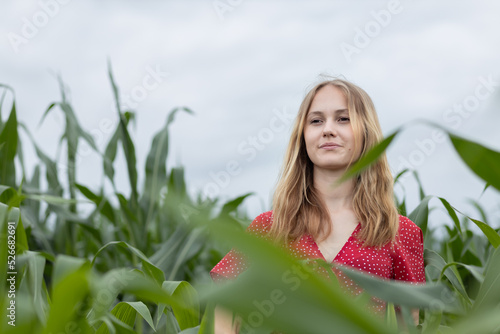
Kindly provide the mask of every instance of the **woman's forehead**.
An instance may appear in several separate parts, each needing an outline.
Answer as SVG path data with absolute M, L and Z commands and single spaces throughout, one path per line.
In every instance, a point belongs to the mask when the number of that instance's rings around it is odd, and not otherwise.
M 308 111 L 326 111 L 347 110 L 347 100 L 344 95 L 341 89 L 332 85 L 328 85 L 319 89 L 312 100 L 311 105 Z

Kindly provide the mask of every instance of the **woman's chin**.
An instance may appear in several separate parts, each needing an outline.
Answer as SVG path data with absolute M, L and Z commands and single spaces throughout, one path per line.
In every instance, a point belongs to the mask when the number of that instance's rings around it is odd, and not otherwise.
M 342 172 L 346 171 L 347 165 L 348 164 L 329 163 L 321 163 L 323 164 L 319 164 L 315 165 L 315 169 L 318 169 L 328 171 Z

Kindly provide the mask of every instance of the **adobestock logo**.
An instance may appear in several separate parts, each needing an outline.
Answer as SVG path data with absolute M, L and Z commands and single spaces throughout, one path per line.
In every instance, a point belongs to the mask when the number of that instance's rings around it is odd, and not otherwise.
M 212 4 L 216 12 L 220 19 L 220 20 L 224 20 L 225 18 L 225 13 L 228 12 L 232 12 L 234 9 L 242 4 L 243 0 L 214 0 Z
M 38 10 L 32 15 L 31 19 L 24 17 L 20 20 L 24 23 L 21 28 L 20 34 L 12 32 L 7 33 L 7 37 L 11 46 L 15 53 L 18 53 L 21 45 L 28 44 L 30 40 L 36 37 L 41 29 L 45 27 L 49 23 L 50 19 L 58 15 L 62 6 L 67 4 L 72 0 L 40 0 L 38 3 L 40 10 Z
M 479 83 L 470 94 L 466 96 L 459 102 L 455 103 L 450 107 L 446 109 L 442 115 L 443 122 L 442 123 L 445 127 L 449 127 L 454 130 L 459 129 L 464 122 L 475 114 L 480 107 L 482 103 L 495 94 L 500 83 L 496 81 L 491 73 L 487 76 L 482 76 L 478 78 Z M 440 130 L 434 129 L 429 137 L 415 140 L 414 143 L 417 147 L 411 151 L 407 156 L 398 156 L 399 164 L 397 171 L 401 171 L 404 169 L 414 170 L 418 167 L 424 164 L 428 157 L 430 157 L 442 143 L 446 142 L 447 136 Z M 411 175 L 407 173 L 399 179 L 404 180 Z
M 378 11 L 372 10 L 370 13 L 373 19 L 365 23 L 363 29 L 358 26 L 354 29 L 355 33 L 351 44 L 343 41 L 340 46 L 341 51 L 348 63 L 351 63 L 353 55 L 360 54 L 362 50 L 368 47 L 371 43 L 373 39 L 380 35 L 381 31 L 389 25 L 392 21 L 392 16 L 402 12 L 403 8 L 401 5 L 399 0 L 390 0 L 387 4 L 387 8 Z
M 237 152 L 240 157 L 244 157 L 247 164 L 255 160 L 259 152 L 264 151 L 278 136 L 278 135 L 286 130 L 296 117 L 296 113 L 291 111 L 284 106 L 281 110 L 276 108 L 272 110 L 273 115 L 268 122 L 268 126 L 263 127 L 254 135 L 249 136 L 237 145 Z M 203 194 L 208 198 L 215 198 L 219 195 L 221 191 L 229 186 L 232 179 L 240 174 L 243 170 L 242 164 L 238 160 L 232 159 L 227 162 L 224 168 L 216 172 L 210 171 L 209 175 L 212 181 L 207 183 L 203 187 Z
M 128 94 L 120 94 L 120 105 L 121 109 L 125 110 L 129 110 L 137 108 L 139 104 L 143 101 L 148 97 L 150 93 L 157 89 L 165 80 L 171 73 L 163 71 L 157 63 L 154 69 L 151 65 L 146 66 L 145 70 L 146 74 L 143 76 L 142 81 L 131 89 Z M 114 102 L 113 105 L 114 108 Z

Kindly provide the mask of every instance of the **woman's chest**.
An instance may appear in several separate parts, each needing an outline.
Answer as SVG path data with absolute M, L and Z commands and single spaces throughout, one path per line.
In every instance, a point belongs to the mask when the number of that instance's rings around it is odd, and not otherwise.
M 393 262 L 390 250 L 383 247 L 363 247 L 357 242 L 353 242 L 345 247 L 336 259 L 335 263 L 359 269 L 366 272 L 385 278 L 392 278 L 393 274 Z
M 362 247 L 361 243 L 354 238 L 349 238 L 345 244 L 331 250 L 335 255 L 333 261 L 327 261 L 328 256 L 323 255 L 323 248 L 321 251 L 311 236 L 305 236 L 297 243 L 290 246 L 290 249 L 295 256 L 304 259 L 321 259 L 329 263 L 343 265 L 355 268 L 374 275 L 385 278 L 392 278 L 393 274 L 393 261 L 390 249 L 389 247 Z

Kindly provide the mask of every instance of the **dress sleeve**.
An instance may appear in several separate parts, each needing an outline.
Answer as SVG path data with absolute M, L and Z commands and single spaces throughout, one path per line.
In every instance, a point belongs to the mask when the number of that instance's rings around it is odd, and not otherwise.
M 400 216 L 400 223 L 397 242 L 394 248 L 393 257 L 393 279 L 397 280 L 406 281 L 415 284 L 426 282 L 425 275 L 423 253 L 423 235 L 421 229 L 407 217 Z
M 234 279 L 247 269 L 247 262 L 243 254 L 234 248 L 210 271 L 210 276 L 214 282 L 221 282 L 227 280 Z M 248 227 L 246 231 L 259 236 L 265 236 L 269 229 L 272 219 L 272 212 L 268 211 L 256 217 Z

